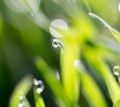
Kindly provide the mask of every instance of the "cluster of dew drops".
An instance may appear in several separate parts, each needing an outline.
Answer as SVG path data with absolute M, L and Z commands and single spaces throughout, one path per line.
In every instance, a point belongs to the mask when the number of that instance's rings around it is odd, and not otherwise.
M 35 79 L 33 81 L 33 87 L 35 90 L 37 94 L 41 94 L 43 91 L 45 87 L 43 81 Z M 26 98 L 25 97 L 22 93 L 21 91 L 19 98 L 20 102 L 19 101 L 18 107 L 24 107 L 25 106 L 25 102 Z
M 44 90 L 45 86 L 43 82 L 43 81 L 35 79 L 33 79 L 33 88 L 36 92 L 37 94 L 41 94 Z M 20 99 L 18 106 L 19 107 L 25 107 L 25 104 L 26 98 L 21 91 L 20 93 L 19 91 L 19 101 Z M 60 80 L 60 75 L 58 71 L 56 71 L 55 74 L 57 79 Z

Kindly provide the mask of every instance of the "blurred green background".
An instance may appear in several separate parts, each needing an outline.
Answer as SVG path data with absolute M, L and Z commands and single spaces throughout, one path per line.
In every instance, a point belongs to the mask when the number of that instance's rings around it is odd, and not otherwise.
M 59 63 L 58 59 L 59 59 L 58 55 L 54 50 L 52 46 L 50 33 L 49 34 L 41 29 L 40 27 L 35 24 L 28 18 L 26 14 L 22 13 L 18 13 L 13 11 L 9 8 L 6 5 L 3 1 L 4 0 L 0 0 L 0 107 L 7 107 L 9 102 L 9 100 L 14 88 L 16 85 L 25 75 L 30 74 L 34 75 L 35 77 L 39 77 L 38 73 L 34 66 L 33 61 L 33 60 L 36 56 L 40 56 L 46 60 L 49 64 L 51 66 L 55 69 L 59 67 Z
M 52 68 L 59 71 L 60 70 L 59 57 L 59 50 L 60 49 L 56 50 L 52 47 L 52 36 L 38 25 L 33 22 L 29 17 L 28 14 L 16 12 L 12 10 L 5 4 L 4 0 L 0 0 L 0 107 L 7 107 L 9 102 L 9 100 L 14 88 L 19 81 L 27 74 L 31 74 L 37 78 L 42 80 L 42 78 L 35 68 L 33 61 L 34 58 L 38 56 L 42 57 L 50 66 Z M 83 9 L 86 14 L 89 10 L 90 9 L 97 14 L 107 21 L 107 22 L 115 28 L 120 31 L 120 13 L 118 8 L 119 4 L 119 0 L 88 0 L 90 7 L 91 8 L 87 7 L 86 3 L 81 0 L 76 0 L 77 3 L 79 7 Z M 54 0 L 42 0 L 41 3 L 40 7 L 45 15 L 51 20 L 58 18 L 65 17 L 66 19 L 69 18 L 64 10 L 62 6 L 55 3 Z M 99 36 L 107 36 L 111 38 L 113 38 L 109 31 L 104 28 L 101 24 L 95 21 L 96 22 L 92 22 L 98 27 L 96 28 Z M 52 107 L 51 101 L 53 100 L 46 95 L 50 93 L 50 91 L 48 87 L 46 87 L 46 91 L 44 93 L 44 97 L 48 100 L 45 100 L 49 106 L 50 107 Z M 72 12 L 71 15 L 75 15 Z M 32 96 L 31 93 L 30 96 Z

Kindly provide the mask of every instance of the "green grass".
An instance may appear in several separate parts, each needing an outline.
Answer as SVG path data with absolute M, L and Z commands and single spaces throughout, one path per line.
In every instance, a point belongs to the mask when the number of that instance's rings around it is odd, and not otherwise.
M 14 17 L 25 15 L 22 19 L 27 18 L 31 23 L 29 27 L 31 26 L 32 32 L 28 31 L 32 38 L 25 38 L 23 34 L 27 34 L 26 30 L 20 26 L 21 38 L 23 43 L 24 43 L 23 47 L 26 46 L 25 51 L 29 56 L 28 57 L 37 70 L 38 75 L 30 74 L 33 76 L 25 76 L 17 85 L 14 89 L 9 102 L 9 107 L 31 107 L 31 102 L 29 102 L 28 94 L 32 89 L 33 93 L 34 103 L 35 107 L 46 107 L 47 97 L 46 100 L 42 93 L 46 90 L 46 86 L 48 86 L 51 93 L 51 97 L 54 101 L 53 102 L 59 107 L 114 107 L 120 107 L 120 96 L 119 77 L 120 73 L 119 70 L 120 60 L 119 62 L 120 50 L 119 52 L 120 46 L 119 44 L 120 40 L 120 33 L 108 24 L 106 21 L 110 22 L 110 24 L 115 25 L 114 17 L 116 12 L 115 7 L 117 4 L 117 2 L 112 0 L 99 0 L 98 2 L 93 0 L 60 0 L 55 2 L 54 0 L 48 0 L 48 4 L 44 1 L 36 0 L 32 1 L 26 0 L 21 0 L 21 2 L 16 1 L 16 3 L 13 3 L 12 0 L 5 0 L 5 4 L 11 9 L 11 16 L 16 13 L 12 13 L 12 11 L 18 12 Z M 48 41 L 52 45 L 59 54 L 57 57 L 59 57 L 59 61 L 60 63 L 58 68 L 60 78 L 57 77 L 54 69 L 52 69 L 51 63 L 56 66 L 50 55 L 56 58 L 53 54 L 48 51 L 53 49 L 46 46 Z M 4 24 L 0 16 L 0 35 L 4 34 L 3 32 Z M 46 35 L 51 35 L 50 39 L 47 41 L 43 41 Z M 39 53 L 39 48 L 35 48 L 39 45 L 39 39 L 41 45 L 40 49 L 41 53 Z M 113 68 L 118 64 L 118 68 L 115 72 L 114 72 Z M 47 8 L 43 7 L 45 2 L 48 6 Z M 108 8 L 110 13 L 109 15 L 105 9 Z M 40 34 L 41 37 L 35 36 L 36 34 Z M 11 62 L 8 52 L 7 57 Z M 27 47 L 33 47 L 29 50 L 27 50 Z M 112 8 L 110 8 L 112 3 L 114 4 Z M 110 15 L 111 15 L 113 19 L 109 19 Z M 49 41 L 52 37 L 53 42 Z M 46 56 L 48 57 L 48 61 L 46 61 Z M 41 80 L 36 80 L 35 78 L 39 78 Z M 45 80 L 45 84 L 41 82 Z M 33 27 L 37 25 L 38 28 Z M 41 30 L 39 33 L 39 26 Z M 44 52 L 43 46 L 46 50 Z M 118 61 L 116 63 L 115 57 Z M 14 21 L 14 27 L 16 24 Z M 34 37 L 33 38 L 31 32 Z

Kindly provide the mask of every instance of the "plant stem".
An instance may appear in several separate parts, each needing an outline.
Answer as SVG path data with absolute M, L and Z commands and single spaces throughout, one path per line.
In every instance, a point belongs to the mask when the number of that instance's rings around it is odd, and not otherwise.
M 77 71 L 74 64 L 75 60 L 78 60 L 79 58 L 79 49 L 77 45 L 73 44 L 66 44 L 64 48 L 61 53 L 61 62 L 62 76 L 62 80 L 65 91 L 66 95 L 67 93 L 68 98 L 72 104 L 72 105 L 76 105 L 74 104 L 77 103 L 79 96 L 79 87 L 78 83 L 79 84 L 78 82 Z

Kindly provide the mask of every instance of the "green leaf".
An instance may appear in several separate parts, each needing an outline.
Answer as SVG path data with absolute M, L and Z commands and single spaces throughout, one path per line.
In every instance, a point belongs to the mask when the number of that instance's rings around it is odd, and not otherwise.
M 102 61 L 100 61 L 102 60 L 98 58 L 100 57 L 94 57 L 97 59 L 93 60 L 89 60 L 92 65 L 93 65 L 97 72 L 98 71 L 100 73 L 104 80 L 108 89 L 109 93 L 109 94 L 114 105 L 118 105 L 115 107 L 119 107 L 120 106 L 118 101 L 120 100 L 120 88 L 118 84 L 115 79 L 111 73 L 109 67 L 106 65 L 107 64 Z
M 70 107 L 70 104 L 67 98 L 65 93 L 64 92 L 63 88 L 60 82 L 57 78 L 55 74 L 49 67 L 44 60 L 38 57 L 35 59 L 36 68 L 37 67 L 39 71 L 42 75 L 46 81 L 53 93 L 57 99 L 59 105 L 60 104 L 61 104 L 65 106 L 66 107 Z
M 36 89 L 33 89 L 34 93 L 35 103 L 36 107 L 45 107 L 44 101 L 43 100 L 41 96 L 41 95 L 36 92 Z
M 86 98 L 88 102 L 91 107 L 108 107 L 106 103 L 105 99 L 102 94 L 99 88 L 96 83 L 92 78 L 86 71 L 85 73 L 85 70 L 83 66 L 82 67 L 80 63 L 80 70 L 78 74 L 80 78 L 82 91 Z
M 120 43 L 120 33 L 118 31 L 113 28 L 106 22 L 100 17 L 95 14 L 90 12 L 89 15 L 94 18 L 98 19 L 101 23 L 105 25 L 105 27 L 109 29 L 109 30 Z
M 61 53 L 61 64 L 62 74 L 61 72 L 62 76 L 62 79 L 65 92 L 69 100 L 70 100 L 71 104 L 76 105 L 77 101 L 78 103 L 79 95 L 79 83 L 76 69 L 74 64 L 75 62 L 75 60 L 79 59 L 79 49 L 77 45 L 71 44 L 67 44 L 64 48 Z
M 9 107 L 18 107 L 19 104 L 24 104 L 24 107 L 30 107 L 30 105 L 25 96 L 26 96 L 26 95 L 31 88 L 32 86 L 33 81 L 32 83 L 32 78 L 29 74 L 28 76 L 24 77 L 17 86 L 16 86 L 14 91 L 11 97 Z
M 106 83 L 109 93 L 114 104 L 116 105 L 120 99 L 120 89 L 119 85 L 118 85 L 110 71 L 110 70 L 107 65 L 103 62 L 102 63 L 100 59 L 97 63 L 99 66 L 96 67 L 101 73 Z

